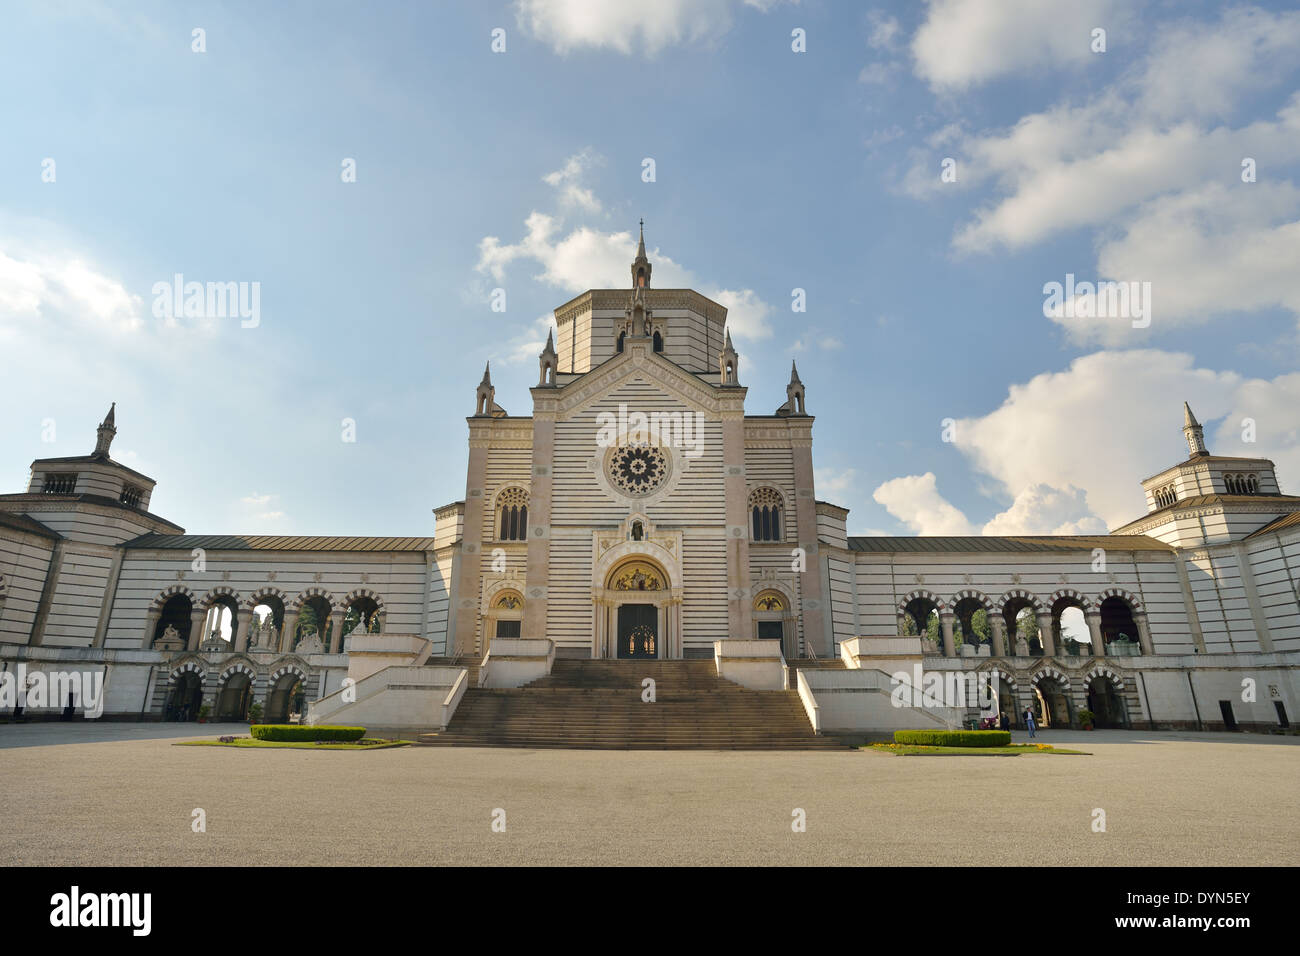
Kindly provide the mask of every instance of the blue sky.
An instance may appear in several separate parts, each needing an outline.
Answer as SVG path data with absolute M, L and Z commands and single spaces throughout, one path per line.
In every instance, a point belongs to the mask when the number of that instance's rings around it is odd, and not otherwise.
M 1287 4 L 937 0 L 929 3 L 526 0 L 512 3 L 10 4 L 0 42 L 0 349 L 5 354 L 0 472 L 7 490 L 22 490 L 33 458 L 87 453 L 109 401 L 119 402 L 115 457 L 160 481 L 151 509 L 195 532 L 429 534 L 433 507 L 463 497 L 466 425 L 484 362 L 491 359 L 499 403 L 526 415 L 549 310 L 586 288 L 626 284 L 637 219 L 644 216 L 657 285 L 687 284 L 729 305 L 751 413 L 768 414 L 783 401 L 790 360 L 797 359 L 815 424 L 818 496 L 850 507 L 852 533 L 1061 533 L 1112 528 L 1142 511 L 1139 480 L 1182 457 L 1181 401 L 1192 402 L 1214 452 L 1274 458 L 1285 490 L 1300 488 L 1300 187 L 1300 15 Z M 1044 285 L 1067 276 L 1152 283 L 1151 325 L 1044 316 Z M 180 273 L 187 281 L 260 283 L 260 319 L 156 317 L 154 287 Z M 792 289 L 807 290 L 807 313 L 791 312 Z M 489 309 L 491 289 L 506 289 L 507 312 Z M 1256 160 L 1256 182 L 1242 182 L 1242 158 Z M 957 182 L 941 182 L 943 159 L 956 161 Z M 505 29 L 505 53 L 491 50 L 493 29 Z M 341 181 L 344 160 L 356 160 L 356 182 Z M 1092 52 L 1095 28 L 1106 29 L 1106 51 Z M 1254 420 L 1256 441 L 1242 442 L 1242 419 Z M 341 441 L 343 419 L 354 420 L 356 442 Z M 642 182 L 644 158 L 655 159 L 655 182 Z M 794 29 L 805 31 L 806 53 L 791 50 Z

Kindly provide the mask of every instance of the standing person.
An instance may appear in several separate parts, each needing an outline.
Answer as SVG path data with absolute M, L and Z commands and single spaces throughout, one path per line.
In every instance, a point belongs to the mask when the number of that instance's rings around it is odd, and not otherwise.
M 999 717 L 999 730 L 1006 731 L 1010 729 L 1010 722 L 1006 712 L 1000 712 Z
M 1025 718 L 1029 733 L 1029 738 L 1033 739 L 1036 735 L 1036 726 L 1032 710 L 1026 709 L 1025 714 Z

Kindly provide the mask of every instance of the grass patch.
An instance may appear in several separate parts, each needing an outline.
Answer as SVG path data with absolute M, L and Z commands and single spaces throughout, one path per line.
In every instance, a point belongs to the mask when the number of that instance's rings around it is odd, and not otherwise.
M 354 742 L 322 741 L 277 741 L 261 740 L 248 737 L 235 737 L 226 739 L 185 741 L 175 742 L 175 746 L 202 746 L 244 748 L 331 750 L 342 750 L 361 751 L 378 750 L 409 745 L 411 741 L 368 738 Z
M 1014 756 L 1037 753 L 1067 755 L 1091 755 L 1082 751 L 1056 747 L 1046 744 L 1017 744 L 995 747 L 960 747 L 889 743 L 868 744 L 861 749 L 877 750 L 901 756 L 912 755 L 1002 756 Z

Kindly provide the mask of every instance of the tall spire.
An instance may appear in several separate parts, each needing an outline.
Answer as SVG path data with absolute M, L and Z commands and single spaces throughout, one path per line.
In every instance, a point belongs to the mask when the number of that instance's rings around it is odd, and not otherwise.
M 115 402 L 113 402 L 105 418 L 97 428 L 97 439 L 94 456 L 108 457 L 110 445 L 116 433 L 115 420 Z
M 548 328 L 548 337 L 543 351 L 539 356 L 539 387 L 556 386 L 558 371 L 558 357 L 554 347 L 552 332 Z
M 1203 428 L 1196 419 L 1188 403 L 1184 401 L 1184 421 L 1183 432 L 1189 448 L 1190 457 L 1194 458 L 1208 456 L 1209 454 L 1204 441 Z
M 797 372 L 797 367 L 794 360 L 792 358 L 792 368 L 790 384 L 802 384 Z
M 489 386 L 491 385 L 490 374 L 490 361 L 485 364 L 485 372 L 480 384 Z
M 652 266 L 646 255 L 644 239 L 644 220 L 640 219 L 640 236 L 636 256 L 631 266 L 631 272 L 633 280 L 633 288 L 648 288 L 650 284 Z
M 720 385 L 727 386 L 738 386 L 738 355 L 733 346 L 728 328 L 725 332 L 725 342 L 724 347 L 719 356 Z

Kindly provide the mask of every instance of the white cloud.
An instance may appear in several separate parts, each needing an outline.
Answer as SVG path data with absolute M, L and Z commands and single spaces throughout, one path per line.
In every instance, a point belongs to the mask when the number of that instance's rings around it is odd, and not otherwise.
M 871 10 L 867 17 L 870 30 L 867 43 L 874 49 L 883 50 L 890 50 L 894 49 L 901 34 L 901 26 L 897 19 L 880 10 Z
M 819 500 L 837 502 L 839 497 L 853 493 L 856 488 L 856 471 L 852 469 L 845 469 L 838 471 L 834 471 L 827 469 L 815 469 L 813 474 Z
M 603 164 L 603 158 L 589 147 L 569 157 L 561 168 L 544 176 L 543 181 L 559 190 L 559 201 L 562 206 L 576 208 L 584 212 L 595 214 L 601 213 L 603 207 L 591 188 L 582 184 L 587 173 L 594 166 Z
M 976 530 L 962 512 L 943 497 L 937 490 L 936 477 L 932 471 L 921 475 L 905 476 L 886 481 L 875 489 L 872 497 L 894 517 L 916 533 L 922 535 L 951 535 L 960 536 L 976 534 Z
M 636 254 L 638 235 L 630 231 L 608 232 L 581 224 L 566 230 L 562 218 L 534 210 L 525 219 L 525 236 L 517 243 L 505 244 L 496 236 L 484 237 L 479 244 L 478 271 L 504 283 L 510 266 L 519 261 L 530 262 L 541 268 L 532 277 L 572 295 L 593 288 L 631 288 L 630 265 Z M 729 289 L 707 285 L 655 246 L 646 250 L 653 267 L 653 284 L 660 288 L 694 288 L 728 308 L 727 324 L 734 338 L 751 340 L 770 337 L 772 308 L 751 289 Z M 559 184 L 565 182 L 565 170 L 551 174 Z
M 75 325 L 80 331 L 112 335 L 137 331 L 143 324 L 143 302 L 141 296 L 129 292 L 122 283 L 76 256 L 46 256 L 15 258 L 0 250 L 0 327 L 18 328 L 44 322 L 58 322 Z
M 627 0 L 516 0 L 516 18 L 520 27 L 562 55 L 581 49 L 609 49 L 628 55 L 639 47 L 650 57 L 669 45 L 698 43 L 708 45 L 730 30 L 733 20 L 734 0 L 658 0 L 652 4 Z M 778 4 L 781 0 L 746 0 L 745 5 L 765 12 Z
M 703 293 L 728 309 L 727 326 L 734 338 L 751 340 L 768 338 L 773 334 L 769 319 L 773 309 L 765 302 L 751 289 L 734 290 L 716 289 Z
M 1062 535 L 1085 534 L 1105 534 L 1108 529 L 1102 520 L 1089 512 L 1085 493 L 1080 489 L 1072 486 L 1062 489 L 1039 484 L 1024 488 L 1016 497 L 1011 507 L 995 516 L 981 531 L 986 535 L 1030 535 L 1045 534 Z
M 1039 374 L 1025 384 L 1012 386 L 1003 405 L 988 415 L 956 422 L 956 445 L 980 472 L 994 478 L 1012 497 L 1041 484 L 1053 489 L 1083 488 L 1086 492 L 1087 512 L 1113 527 L 1139 517 L 1145 505 L 1139 481 L 1186 456 L 1181 434 L 1181 404 L 1188 399 L 1202 421 L 1216 419 L 1227 411 L 1241 379 L 1237 374 L 1194 367 L 1191 355 L 1153 350 L 1099 351 L 1075 360 L 1065 371 Z M 1028 511 L 1028 501 L 1018 511 L 1014 506 L 1007 521 Z
M 1272 459 L 1284 490 L 1295 493 L 1300 477 L 1300 372 L 1270 380 L 1244 379 L 1236 372 L 1195 367 L 1191 355 L 1155 350 L 1101 351 L 1075 360 L 1066 371 L 1039 374 L 1025 384 L 1012 386 L 1003 405 L 986 415 L 956 421 L 955 444 L 979 474 L 994 479 L 995 489 L 1012 498 L 1012 504 L 983 525 L 982 534 L 1099 534 L 1140 517 L 1146 511 L 1140 481 L 1186 458 L 1187 452 L 1182 433 L 1182 401 L 1188 401 L 1202 423 L 1222 420 L 1217 429 L 1207 428 L 1207 443 L 1213 453 Z M 974 534 L 975 524 L 939 492 L 934 474 L 929 472 L 885 481 L 872 496 L 898 520 L 919 534 Z M 1254 423 L 1255 442 L 1243 441 L 1243 419 Z
M 1071 0 L 1067 4 L 1053 0 L 930 0 L 927 18 L 913 38 L 912 49 L 917 74 L 937 89 L 961 89 L 1002 76 L 1081 63 L 1097 55 L 1090 51 L 1092 29 L 1105 26 L 1112 36 L 1126 19 L 1121 0 Z

